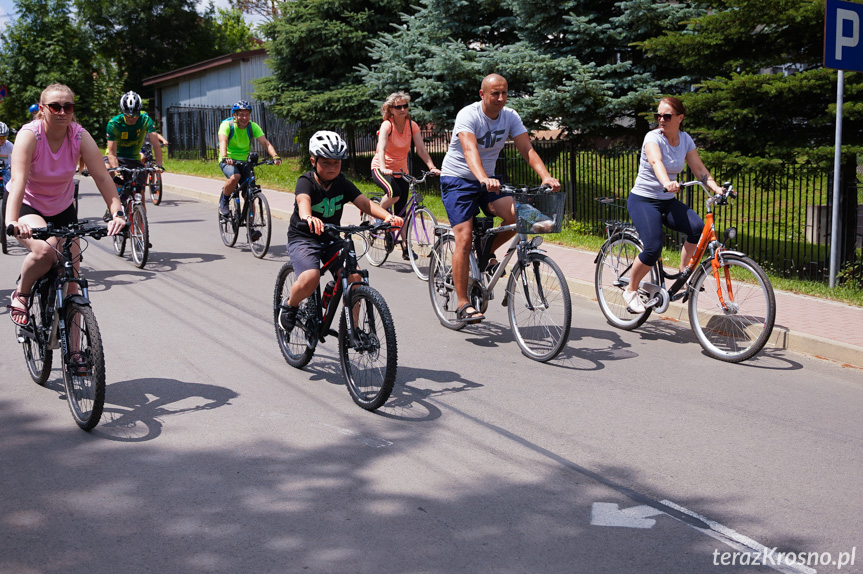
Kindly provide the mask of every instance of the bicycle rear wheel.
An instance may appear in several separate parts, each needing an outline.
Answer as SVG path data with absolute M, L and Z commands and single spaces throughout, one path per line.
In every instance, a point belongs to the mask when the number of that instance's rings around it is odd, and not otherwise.
M 352 289 L 350 295 L 350 310 L 356 320 L 355 330 L 356 344 L 352 344 L 348 335 L 346 313 L 342 313 L 339 331 L 339 351 L 341 368 L 350 394 L 356 404 L 365 409 L 372 411 L 383 405 L 389 397 L 394 387 L 397 369 L 397 346 L 395 329 L 391 314 L 385 301 L 379 293 L 368 285 L 359 285 Z
M 67 401 L 76 424 L 84 430 L 90 430 L 98 424 L 103 411 L 105 395 L 105 365 L 101 337 L 92 307 L 69 302 L 66 310 L 65 320 L 67 344 L 69 351 L 69 358 L 64 358 L 63 375 Z
M 710 262 L 704 262 L 693 277 L 689 306 L 690 324 L 704 350 L 711 356 L 722 361 L 735 363 L 751 358 L 761 350 L 771 335 L 775 320 L 776 304 L 772 285 L 760 266 L 748 257 L 724 253 L 721 266 L 714 275 Z
M 260 259 L 264 257 L 268 250 L 271 238 L 271 215 L 267 199 L 261 192 L 253 194 L 251 203 L 249 207 L 247 221 L 247 230 L 249 245 L 254 256 Z
M 149 248 L 149 229 L 147 217 L 142 204 L 134 204 L 131 216 L 132 220 L 132 224 L 129 231 L 133 263 L 139 268 L 143 268 L 146 264 L 148 258 Z
M 150 172 L 148 177 L 147 186 L 149 189 L 151 200 L 154 205 L 159 205 L 162 200 L 162 176 L 161 172 Z
M 366 235 L 368 243 L 368 249 L 365 254 L 366 258 L 372 266 L 379 267 L 387 260 L 389 254 L 393 248 L 393 244 L 392 233 L 388 231 L 376 230 L 378 231 L 368 231 Z M 377 221 L 375 218 L 363 212 L 361 219 L 361 223 L 368 223 L 372 225 Z M 380 203 L 380 198 L 374 197 L 369 199 L 376 203 Z
M 545 254 L 532 253 L 527 256 L 526 266 L 516 265 L 507 285 L 507 305 L 510 324 L 517 342 L 523 353 L 530 358 L 542 362 L 550 360 L 557 356 L 566 344 L 570 330 L 572 313 L 570 292 L 564 274 L 556 263 Z
M 221 239 L 226 246 L 231 247 L 235 244 L 238 236 L 240 215 L 238 202 L 233 194 L 229 200 L 229 214 L 225 216 L 219 215 L 219 227 Z
M 53 308 L 51 304 L 53 295 L 51 282 L 46 279 L 40 279 L 32 288 L 32 299 L 30 309 L 31 328 L 26 332 L 22 333 L 24 337 L 22 345 L 27 367 L 33 381 L 42 387 L 46 382 L 51 371 L 53 350 L 48 347 L 49 330 L 53 319 Z
M 452 258 L 455 247 L 455 239 L 450 235 L 444 235 L 439 239 L 431 253 L 428 284 L 432 307 L 442 325 L 450 329 L 459 330 L 466 326 L 465 322 L 457 320 L 457 313 L 458 303 L 452 279 Z
M 303 301 L 300 305 L 295 326 L 289 333 L 280 326 L 279 317 L 282 307 L 288 300 L 292 286 L 296 279 L 292 263 L 285 263 L 278 273 L 274 291 L 274 302 L 273 300 L 275 334 L 281 351 L 287 363 L 296 368 L 301 368 L 309 362 L 314 354 L 317 342 L 316 336 L 318 321 L 317 306 L 316 302 L 319 295 L 315 294 Z
M 420 208 L 415 211 L 409 222 L 405 222 L 407 234 L 406 242 L 412 268 L 417 276 L 424 281 L 428 281 L 430 254 L 435 238 L 434 232 L 437 222 L 432 212 L 425 208 Z
M 595 282 L 595 289 L 600 309 L 606 318 L 613 326 L 626 330 L 632 330 L 643 324 L 652 312 L 652 308 L 647 308 L 642 314 L 636 314 L 628 311 L 628 306 L 623 297 L 623 292 L 628 284 L 632 266 L 636 258 L 643 250 L 639 242 L 630 237 L 623 235 L 615 235 L 601 247 L 596 263 Z M 649 275 L 651 282 L 658 283 L 656 272 L 652 269 Z

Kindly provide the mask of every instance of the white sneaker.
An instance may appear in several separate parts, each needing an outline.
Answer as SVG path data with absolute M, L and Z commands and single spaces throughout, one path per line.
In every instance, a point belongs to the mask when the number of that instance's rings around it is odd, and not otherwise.
M 644 313 L 646 310 L 637 291 L 623 290 L 623 297 L 630 311 L 636 314 Z

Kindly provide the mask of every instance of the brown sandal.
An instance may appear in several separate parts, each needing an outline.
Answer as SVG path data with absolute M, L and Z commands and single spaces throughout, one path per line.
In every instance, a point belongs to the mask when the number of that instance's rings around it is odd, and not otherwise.
M 16 300 L 24 307 L 17 307 L 11 304 L 6 306 L 10 313 L 10 317 L 15 324 L 24 327 L 28 325 L 30 320 L 29 314 L 30 304 L 30 298 L 31 294 L 23 294 L 15 290 L 10 298 L 13 304 Z

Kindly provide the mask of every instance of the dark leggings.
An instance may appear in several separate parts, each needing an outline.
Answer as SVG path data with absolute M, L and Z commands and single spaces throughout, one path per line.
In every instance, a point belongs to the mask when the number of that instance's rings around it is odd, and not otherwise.
M 384 175 L 380 173 L 380 169 L 372 169 L 372 175 L 373 181 L 382 189 L 387 197 L 397 196 L 398 200 L 391 206 L 395 215 L 399 215 L 404 208 L 408 200 L 409 184 L 404 178 Z
M 638 256 L 642 263 L 652 267 L 660 259 L 663 243 L 663 225 L 686 235 L 686 241 L 692 243 L 698 243 L 704 224 L 698 215 L 677 198 L 664 200 L 649 198 L 630 193 L 627 204 L 630 217 L 637 230 L 645 250 Z

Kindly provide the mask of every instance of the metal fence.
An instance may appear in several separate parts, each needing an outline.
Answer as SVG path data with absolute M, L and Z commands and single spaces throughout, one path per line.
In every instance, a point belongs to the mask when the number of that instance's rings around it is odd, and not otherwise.
M 749 255 L 771 272 L 786 277 L 825 282 L 829 281 L 829 267 L 832 218 L 832 170 L 789 165 L 775 166 L 759 171 L 743 170 L 730 165 L 708 165 L 716 181 L 730 181 L 741 194 L 733 205 L 716 209 L 716 227 L 719 232 L 732 225 L 737 228 L 737 237 L 734 246 Z M 534 148 L 567 193 L 567 215 L 579 230 L 603 234 L 603 219 L 626 217 L 625 209 L 603 206 L 595 200 L 600 197 L 613 197 L 623 206 L 637 174 L 639 150 L 580 150 L 570 140 L 533 140 Z M 857 160 L 849 157 L 843 169 L 839 251 L 842 280 L 863 286 L 863 186 L 858 186 Z M 230 108 L 168 108 L 168 135 L 172 157 L 215 157 L 219 122 L 230 116 Z M 261 103 L 252 114 L 261 126 L 282 157 L 298 156 L 302 150 L 295 140 L 298 126 L 275 118 Z M 342 134 L 347 141 L 351 155 L 346 167 L 354 177 L 368 177 L 377 139 L 375 127 Z M 510 142 L 501 154 L 496 171 L 508 182 L 518 184 L 538 184 L 538 178 Z M 422 130 L 423 140 L 436 165 L 440 166 L 449 144 L 451 133 Z M 681 198 L 703 217 L 705 209 L 703 192 L 690 188 Z M 683 239 L 670 232 L 666 238 L 666 247 L 676 248 Z M 412 154 L 412 169 L 416 174 L 424 165 Z M 436 181 L 426 187 L 426 193 L 440 192 Z

